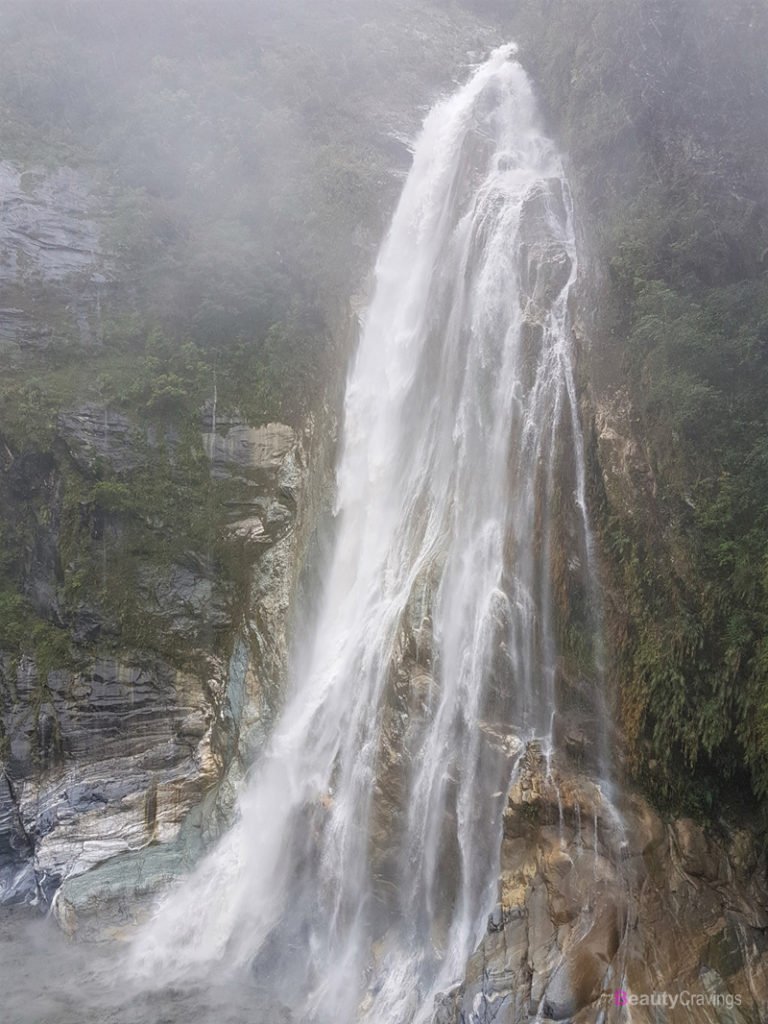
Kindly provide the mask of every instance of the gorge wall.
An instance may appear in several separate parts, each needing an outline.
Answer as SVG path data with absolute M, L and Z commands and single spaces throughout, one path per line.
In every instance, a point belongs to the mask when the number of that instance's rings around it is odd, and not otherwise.
M 446 1024 L 476 1024 L 488 1020 L 503 1024 L 532 1019 L 585 1022 L 605 1021 L 764 1022 L 768 979 L 768 896 L 764 848 L 747 829 L 715 838 L 692 819 L 663 820 L 647 801 L 636 793 L 619 800 L 615 809 L 573 759 L 549 772 L 539 751 L 531 749 L 522 774 L 511 790 L 505 816 L 498 906 L 489 923 L 489 934 L 470 963 L 464 983 L 444 1000 L 435 1019 Z

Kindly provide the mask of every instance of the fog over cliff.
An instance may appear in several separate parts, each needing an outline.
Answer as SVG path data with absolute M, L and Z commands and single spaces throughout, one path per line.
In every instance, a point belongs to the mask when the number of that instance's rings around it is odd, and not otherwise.
M 766 824 L 768 709 L 768 259 L 768 3 L 752 0 L 0 0 L 0 986 L 9 1023 L 454 1024 L 650 1020 L 660 1005 L 669 1021 L 763 1022 L 768 994 Z

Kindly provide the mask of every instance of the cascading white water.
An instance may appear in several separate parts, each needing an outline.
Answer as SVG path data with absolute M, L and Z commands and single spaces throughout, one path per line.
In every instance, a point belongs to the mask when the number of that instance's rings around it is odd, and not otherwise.
M 540 129 L 529 82 L 510 45 L 497 50 L 453 97 L 439 104 L 426 120 L 407 183 L 377 265 L 375 292 L 347 388 L 333 558 L 306 658 L 269 744 L 240 799 L 238 820 L 188 880 L 170 896 L 134 946 L 134 966 L 160 982 L 249 965 L 268 994 L 303 1022 L 399 1024 L 429 1020 L 435 996 L 460 980 L 496 899 L 502 804 L 523 745 L 534 739 L 551 751 L 558 648 L 553 593 L 555 504 L 564 504 L 573 564 L 590 560 L 582 448 L 573 371 L 568 305 L 577 267 L 569 195 L 558 154 Z

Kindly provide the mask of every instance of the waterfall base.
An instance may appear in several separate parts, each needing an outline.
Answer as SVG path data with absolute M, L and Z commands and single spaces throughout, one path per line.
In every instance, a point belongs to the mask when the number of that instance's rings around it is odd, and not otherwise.
M 481 946 L 470 959 L 461 985 L 438 1000 L 433 1016 L 423 1007 L 434 1024 L 516 1024 L 546 1021 L 652 1024 L 663 1008 L 665 1024 L 765 1024 L 768 1001 L 768 900 L 765 855 L 745 831 L 714 839 L 689 819 L 665 823 L 638 794 L 625 794 L 616 808 L 581 764 L 580 736 L 567 736 L 569 755 L 549 762 L 539 744 L 530 744 L 521 760 L 505 806 L 498 899 Z M 138 992 L 116 967 L 125 947 L 117 942 L 69 943 L 51 926 L 45 938 L 40 921 L 33 932 L 14 919 L 7 922 L 17 956 L 6 965 L 14 981 L 4 986 L 15 1020 L 27 1023 L 39 1019 L 26 998 L 42 962 L 52 998 L 60 999 L 72 976 L 90 980 L 69 994 L 61 1024 L 92 1024 L 120 1010 L 122 1020 L 144 1024 L 156 1021 L 160 1007 L 169 1024 L 213 1019 L 236 1022 L 254 1005 L 271 1019 L 292 1024 L 303 1024 L 283 1006 L 266 1006 L 255 979 L 247 973 L 216 984 L 161 988 L 151 993 Z M 117 931 L 114 917 L 101 915 L 101 937 Z

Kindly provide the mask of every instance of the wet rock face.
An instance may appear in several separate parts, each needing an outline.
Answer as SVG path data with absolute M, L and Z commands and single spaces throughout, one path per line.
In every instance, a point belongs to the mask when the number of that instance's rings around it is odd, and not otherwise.
M 567 284 L 572 268 L 572 259 L 560 240 L 561 234 L 555 227 L 566 222 L 568 217 L 562 183 L 558 178 L 537 185 L 526 199 L 522 208 L 518 243 L 521 249 L 522 291 L 527 300 L 526 318 L 534 322 L 538 322 Z
M 4 274 L 23 272 L 31 276 L 36 274 L 49 281 L 60 281 L 75 274 L 90 270 L 101 251 L 98 228 L 90 217 L 91 191 L 83 175 L 73 169 L 61 167 L 52 173 L 30 171 L 22 172 L 5 162 L 0 166 L 0 186 L 2 190 L 2 225 L 0 237 L 4 254 L 2 263 Z
M 89 917 L 122 920 L 178 872 L 188 869 L 199 848 L 227 823 L 239 781 L 265 737 L 284 693 L 289 631 L 302 559 L 330 474 L 325 451 L 332 449 L 336 414 L 326 409 L 325 433 L 312 425 L 252 424 L 236 410 L 211 403 L 201 409 L 196 434 L 168 416 L 150 417 L 129 402 L 103 403 L 86 388 L 59 411 L 45 452 L 28 452 L 18 439 L 0 438 L 0 520 L 21 526 L 14 556 L 14 587 L 37 618 L 31 620 L 63 642 L 40 664 L 0 651 L 0 902 L 56 898 L 57 913 L 67 930 L 87 932 Z M 131 270 L 107 249 L 113 198 L 83 173 L 68 169 L 25 172 L 0 162 L 0 352 L 11 364 L 26 365 L 25 349 L 100 344 L 102 303 L 108 317 L 133 300 Z M 136 486 L 161 474 L 186 478 L 191 464 L 218 489 L 205 541 L 173 532 L 172 514 L 135 504 Z M 310 448 L 324 468 L 310 480 Z
M 249 577 L 249 596 L 243 619 L 229 621 L 232 650 L 227 660 L 208 659 L 208 676 L 193 676 L 179 698 L 168 693 L 165 708 L 157 696 L 154 710 L 148 708 L 149 724 L 135 734 L 134 761 L 110 769 L 135 782 L 136 801 L 142 793 L 142 821 L 129 807 L 121 820 L 113 806 L 103 809 L 99 835 L 114 842 L 107 858 L 79 873 L 69 871 L 54 898 L 54 915 L 66 932 L 84 939 L 115 934 L 148 911 L 157 894 L 182 873 L 190 871 L 205 845 L 232 821 L 230 817 L 240 782 L 269 733 L 285 692 L 289 645 L 301 584 L 299 576 L 317 519 L 331 492 L 335 419 L 331 413 L 322 424 L 311 421 L 302 437 L 280 425 L 267 436 L 294 439 L 290 449 L 272 447 L 258 467 L 250 464 L 253 476 L 241 479 L 233 462 L 225 465 L 241 481 L 243 500 L 283 508 L 279 530 L 271 531 L 271 519 L 257 546 L 239 546 Z M 168 606 L 186 602 L 186 619 L 190 625 L 189 643 L 194 645 L 200 623 L 227 612 L 210 604 L 198 578 L 158 565 L 147 579 L 147 609 L 171 587 Z M 90 768 L 72 758 L 71 774 L 87 776 Z M 146 734 L 155 736 L 155 745 L 138 750 Z M 71 852 L 73 845 L 65 835 L 61 846 Z M 125 834 L 139 840 L 124 843 Z M 168 759 L 176 751 L 176 764 Z
M 140 445 L 142 435 L 126 416 L 112 409 L 90 403 L 85 404 L 61 414 L 58 419 L 58 432 L 66 444 L 69 454 L 78 467 L 86 473 L 92 473 L 101 462 L 119 474 L 129 472 L 141 464 L 142 456 Z
M 215 423 L 210 409 L 204 418 L 203 442 L 206 453 L 211 461 L 214 475 L 218 478 L 228 478 L 238 471 L 253 476 L 278 470 L 295 444 L 296 436 L 292 428 L 284 424 L 273 423 L 258 427 L 252 427 L 237 416 L 218 419 Z
M 57 912 L 68 931 L 88 930 L 90 914 L 104 922 L 133 915 L 138 902 L 189 865 L 200 845 L 225 823 L 239 779 L 263 739 L 283 693 L 288 652 L 288 625 L 305 536 L 303 507 L 307 480 L 307 438 L 282 423 L 258 429 L 231 415 L 232 439 L 208 429 L 211 472 L 227 478 L 231 498 L 214 527 L 238 564 L 238 587 L 205 552 L 189 550 L 173 561 L 145 553 L 136 563 L 130 581 L 132 599 L 150 638 L 160 636 L 171 654 L 159 653 L 149 638 L 145 647 L 124 643 L 120 621 L 112 621 L 99 600 L 101 577 L 77 607 L 62 606 L 56 595 L 66 568 L 60 551 L 60 453 L 88 482 L 104 467 L 127 486 L 155 443 L 173 455 L 173 436 L 158 437 L 125 414 L 85 403 L 59 415 L 55 448 L 48 457 L 0 452 L 0 490 L 4 514 L 15 515 L 24 503 L 36 509 L 34 537 L 27 558 L 27 593 L 42 616 L 67 632 L 76 668 L 47 667 L 0 652 L 0 902 L 50 901 L 55 892 Z M 102 531 L 113 528 L 107 514 Z
M 249 546 L 270 544 L 277 541 L 289 530 L 294 519 L 302 481 L 301 457 L 297 458 L 297 434 L 286 424 L 272 423 L 257 427 L 251 426 L 236 413 L 224 417 L 216 415 L 216 411 L 210 403 L 203 414 L 202 442 L 215 479 L 239 485 L 240 497 L 230 502 L 227 530 L 229 538 Z
M 112 856 L 154 842 L 168 842 L 177 837 L 181 823 L 204 789 L 214 783 L 219 769 L 211 744 L 214 711 L 198 679 L 180 673 L 158 660 L 126 662 L 102 658 L 78 673 L 50 672 L 43 687 L 36 666 L 26 659 L 14 670 L 15 701 L 3 700 L 2 715 L 9 750 L 3 768 L 5 787 L 0 798 L 0 841 L 19 854 L 15 863 L 0 860 L 0 878 L 4 876 L 6 898 L 27 896 L 31 882 L 47 896 L 63 878 L 76 876 Z M 27 863 L 20 879 L 14 878 L 19 861 Z
M 111 259 L 104 251 L 92 186 L 86 175 L 69 168 L 60 168 L 52 172 L 37 170 L 24 172 L 6 162 L 0 162 L 0 351 L 15 348 L 46 348 L 54 337 L 62 341 L 62 325 L 72 337 L 85 344 L 98 343 L 100 334 L 100 300 L 109 287 L 111 276 Z M 60 313 L 63 304 L 67 313 Z
M 768 888 L 764 854 L 744 832 L 716 840 L 689 819 L 666 825 L 643 799 L 629 794 L 614 807 L 594 781 L 561 765 L 549 769 L 538 751 L 530 748 L 512 788 L 505 813 L 499 903 L 489 922 L 488 934 L 469 966 L 463 986 L 446 997 L 435 1019 L 445 1024 L 512 1024 L 532 1020 L 587 1022 L 629 1020 L 621 1001 L 628 1003 L 633 1022 L 763 1022 L 768 996 Z

